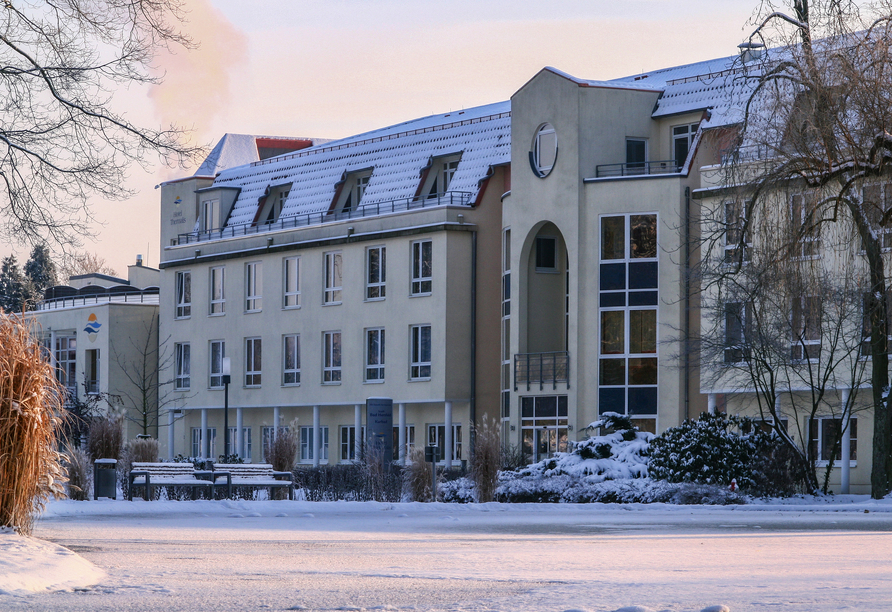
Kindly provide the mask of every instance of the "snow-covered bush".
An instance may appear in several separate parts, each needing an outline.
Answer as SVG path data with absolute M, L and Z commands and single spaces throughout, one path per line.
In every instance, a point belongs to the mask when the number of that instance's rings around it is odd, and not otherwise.
M 777 443 L 774 434 L 763 431 L 752 418 L 703 413 L 696 421 L 688 420 L 677 427 L 668 429 L 652 441 L 650 448 L 650 477 L 671 482 L 687 482 L 728 486 L 734 478 L 738 486 L 744 489 L 753 487 L 759 477 L 756 468 L 760 456 Z
M 578 442 L 571 442 L 569 453 L 557 453 L 553 457 L 528 466 L 519 471 L 521 477 L 550 477 L 563 475 L 575 477 L 585 477 L 590 483 L 618 479 L 643 478 L 648 475 L 648 448 L 654 434 L 639 431 L 631 422 L 628 417 L 614 413 L 604 413 L 600 419 L 589 425 L 589 429 L 605 428 L 611 432 L 604 435 L 597 435 Z
M 441 501 L 455 503 L 473 503 L 478 501 L 475 482 L 470 478 L 464 476 L 453 480 L 443 482 L 438 484 L 438 496 Z

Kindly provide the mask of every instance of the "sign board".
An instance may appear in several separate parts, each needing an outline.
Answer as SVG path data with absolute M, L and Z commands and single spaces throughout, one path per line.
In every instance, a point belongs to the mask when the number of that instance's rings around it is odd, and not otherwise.
M 440 451 L 439 447 L 435 446 L 425 446 L 425 461 L 429 463 L 436 463 L 440 461 Z
M 393 452 L 393 400 L 389 398 L 374 398 L 367 398 L 366 407 L 366 420 L 367 448 L 375 453 L 379 453 L 384 463 L 388 463 L 392 460 Z

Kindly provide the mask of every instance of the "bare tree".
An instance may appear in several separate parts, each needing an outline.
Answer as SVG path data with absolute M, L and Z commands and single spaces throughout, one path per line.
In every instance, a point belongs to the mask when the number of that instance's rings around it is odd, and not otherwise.
M 889 396 L 887 262 L 892 240 L 892 197 L 885 197 L 892 158 L 892 6 L 885 0 L 863 7 L 852 0 L 792 0 L 783 3 L 762 0 L 754 20 L 755 29 L 749 39 L 750 49 L 768 48 L 759 61 L 742 62 L 733 76 L 742 98 L 742 112 L 735 143 L 724 155 L 721 183 L 726 187 L 726 198 L 742 211 L 732 236 L 717 213 L 712 220 L 714 230 L 702 235 L 704 251 L 721 249 L 730 236 L 736 259 L 717 275 L 702 277 L 705 289 L 746 274 L 746 236 L 759 234 L 757 224 L 785 215 L 793 219 L 791 230 L 777 235 L 772 243 L 754 248 L 767 250 L 756 287 L 762 297 L 772 290 L 771 281 L 816 259 L 827 262 L 825 269 L 858 281 L 845 285 L 846 290 L 864 291 L 868 324 L 864 340 L 868 348 L 871 396 L 874 419 L 871 495 L 881 498 L 892 489 L 892 418 Z M 851 267 L 835 267 L 834 258 L 848 249 L 854 253 Z M 848 339 L 842 352 L 850 351 L 855 341 Z
M 0 234 L 8 240 L 40 242 L 46 237 L 64 245 L 77 242 L 78 237 L 87 234 L 91 217 L 87 202 L 93 194 L 108 199 L 123 199 L 131 194 L 124 186 L 127 170 L 135 162 L 145 167 L 155 153 L 167 164 L 182 163 L 195 157 L 199 150 L 184 143 L 182 131 L 174 126 L 149 129 L 132 124 L 124 113 L 113 110 L 114 91 L 136 84 L 158 83 L 159 79 L 150 73 L 155 51 L 169 47 L 191 48 L 195 44 L 178 29 L 184 17 L 183 0 L 37 0 L 28 2 L 4 2 L 0 11 L 0 160 L 0 214 L 3 224 Z
M 72 276 L 96 273 L 113 276 L 117 276 L 117 271 L 112 267 L 107 264 L 105 259 L 97 254 L 86 251 L 76 251 L 65 255 L 59 267 L 59 272 L 63 279 L 67 280 Z
M 164 418 L 179 406 L 181 398 L 173 393 L 175 379 L 165 373 L 172 372 L 175 358 L 173 353 L 165 350 L 169 338 L 159 342 L 157 333 L 158 323 L 157 313 L 150 322 L 144 323 L 143 329 L 144 333 L 136 337 L 132 335 L 127 339 L 132 352 L 113 350 L 115 361 L 129 384 L 119 389 L 124 418 L 138 426 L 143 435 L 150 435 L 158 429 L 168 424 Z

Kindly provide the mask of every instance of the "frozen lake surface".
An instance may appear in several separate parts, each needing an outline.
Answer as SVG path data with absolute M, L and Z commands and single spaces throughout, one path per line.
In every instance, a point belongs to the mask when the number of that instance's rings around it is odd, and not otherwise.
M 889 610 L 892 591 L 892 502 L 843 497 L 832 504 L 803 503 L 722 507 L 649 505 L 419 504 L 202 501 L 192 502 L 54 502 L 35 527 L 34 535 L 74 551 L 106 572 L 95 586 L 59 592 L 0 594 L 1 610 L 91 611 L 306 610 L 611 611 L 633 606 L 646 610 L 681 612 L 722 605 L 734 612 L 773 610 L 807 612 Z

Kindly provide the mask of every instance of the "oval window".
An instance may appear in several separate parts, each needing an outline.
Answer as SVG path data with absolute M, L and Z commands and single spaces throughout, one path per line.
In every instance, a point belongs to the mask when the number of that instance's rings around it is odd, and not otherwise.
M 543 178 L 549 175 L 556 161 L 558 149 L 555 128 L 549 123 L 544 123 L 537 129 L 532 148 L 530 152 L 530 160 L 532 168 L 535 174 L 541 178 Z

